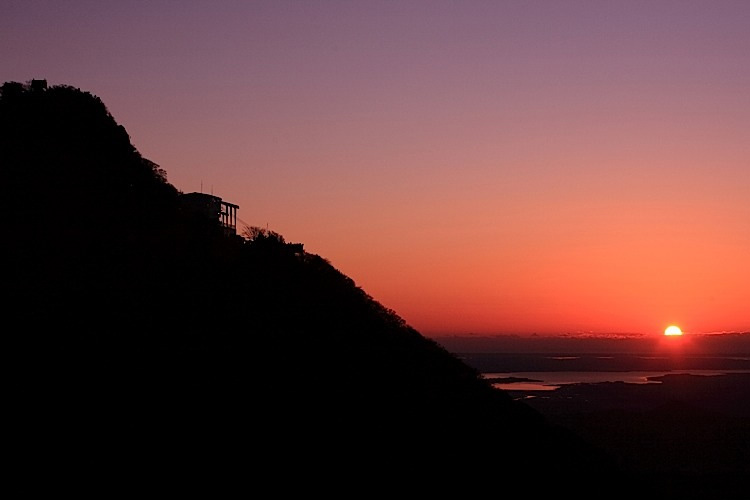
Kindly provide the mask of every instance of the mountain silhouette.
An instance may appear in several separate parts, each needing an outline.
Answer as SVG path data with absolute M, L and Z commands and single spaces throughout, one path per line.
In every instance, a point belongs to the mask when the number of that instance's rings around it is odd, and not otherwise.
M 462 492 L 464 497 L 493 488 L 507 493 L 510 484 L 529 492 L 565 491 L 577 498 L 602 494 L 601 487 L 622 487 L 609 458 L 567 430 L 550 424 L 541 414 L 490 385 L 478 372 L 408 325 L 397 313 L 383 306 L 325 259 L 273 232 L 255 227 L 229 236 L 218 220 L 187 209 L 186 195 L 169 183 L 165 171 L 141 155 L 98 97 L 74 87 L 37 82 L 6 82 L 0 89 L 0 163 L 2 170 L 7 333 L 12 361 L 12 433 L 20 445 L 14 449 L 14 463 L 38 476 L 57 471 L 89 471 L 83 476 L 118 472 L 120 482 L 145 477 L 169 478 L 182 487 L 210 474 L 216 483 L 249 482 L 248 489 L 271 485 L 279 492 L 303 491 L 333 494 Z

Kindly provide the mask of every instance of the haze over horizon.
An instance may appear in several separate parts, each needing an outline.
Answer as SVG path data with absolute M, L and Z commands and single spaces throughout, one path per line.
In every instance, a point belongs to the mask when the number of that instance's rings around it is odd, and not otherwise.
M 0 82 L 46 79 L 50 85 L 71 85 L 99 96 L 143 156 L 159 164 L 178 190 L 210 192 L 238 205 L 242 224 L 266 227 L 326 258 L 369 294 L 427 336 L 478 334 L 632 333 L 661 335 L 667 325 L 677 324 L 687 333 L 750 332 L 750 141 L 746 140 L 750 121 L 750 3 L 738 1 L 402 2 L 121 2 L 107 1 L 36 2 L 11 0 L 0 4 Z

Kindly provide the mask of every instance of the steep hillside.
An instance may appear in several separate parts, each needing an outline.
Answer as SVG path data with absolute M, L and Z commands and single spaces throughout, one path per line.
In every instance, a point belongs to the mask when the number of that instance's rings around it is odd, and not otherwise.
M 327 492 L 403 488 L 431 491 L 498 487 L 530 472 L 546 479 L 524 486 L 531 491 L 558 490 L 561 479 L 580 496 L 597 493 L 593 486 L 616 478 L 609 460 L 571 434 L 548 424 L 540 414 L 484 382 L 477 372 L 406 324 L 395 312 L 385 308 L 322 257 L 307 253 L 276 234 L 258 230 L 244 237 L 226 237 L 217 222 L 194 218 L 182 210 L 180 191 L 167 182 L 165 171 L 140 155 L 98 97 L 68 86 L 38 87 L 8 81 L 0 94 L 0 161 L 3 177 L 6 303 L 15 351 L 12 387 L 16 396 L 14 433 L 23 441 L 18 460 L 36 470 L 74 466 L 78 471 L 129 470 L 134 479 L 149 471 L 163 478 L 174 471 L 220 472 L 227 481 L 270 482 L 288 492 L 303 487 Z

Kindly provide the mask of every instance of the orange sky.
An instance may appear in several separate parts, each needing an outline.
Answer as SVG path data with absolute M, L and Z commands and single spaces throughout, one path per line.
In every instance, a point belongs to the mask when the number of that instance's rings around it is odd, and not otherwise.
M 729 1 L 583 2 L 251 2 L 244 5 L 182 1 L 178 12 L 170 2 L 149 2 L 135 6 L 106 1 L 58 4 L 4 2 L 0 9 L 0 77 L 4 82 L 46 78 L 50 84 L 70 84 L 100 96 L 141 153 L 167 171 L 169 181 L 182 191 L 208 191 L 238 205 L 241 222 L 268 228 L 324 257 L 385 306 L 393 309 L 423 334 L 611 332 L 661 333 L 672 322 L 687 332 L 750 331 L 750 64 L 750 3 Z

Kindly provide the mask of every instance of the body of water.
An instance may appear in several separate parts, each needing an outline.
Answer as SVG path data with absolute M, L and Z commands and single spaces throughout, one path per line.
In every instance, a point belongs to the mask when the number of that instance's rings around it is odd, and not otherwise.
M 750 370 L 671 370 L 669 371 L 543 371 L 519 372 L 498 372 L 482 373 L 483 377 L 491 380 L 508 379 L 504 381 L 494 382 L 493 386 L 504 390 L 531 391 L 549 391 L 554 390 L 565 384 L 586 383 L 621 382 L 639 384 L 646 384 L 650 383 L 657 384 L 662 382 L 649 379 L 669 374 L 687 374 L 707 376 L 715 376 L 730 373 L 750 373 Z
M 545 391 L 555 390 L 562 385 L 579 383 L 622 382 L 638 384 L 660 383 L 649 379 L 669 374 L 718 375 L 725 373 L 750 373 L 750 356 L 740 355 L 708 356 L 670 356 L 633 353 L 613 354 L 582 353 L 578 354 L 532 353 L 464 353 L 459 355 L 466 363 L 475 368 L 486 378 L 493 380 L 493 385 L 504 390 Z

